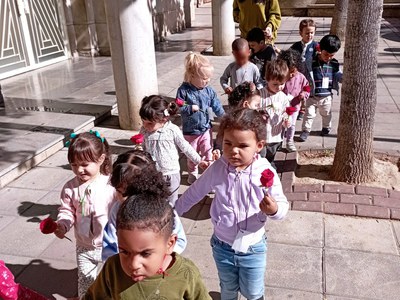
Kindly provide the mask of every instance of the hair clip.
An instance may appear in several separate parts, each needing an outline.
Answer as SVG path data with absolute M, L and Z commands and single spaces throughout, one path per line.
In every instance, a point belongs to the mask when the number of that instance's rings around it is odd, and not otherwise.
M 65 147 L 69 148 L 67 147 L 69 147 L 71 143 L 71 139 L 75 139 L 78 135 L 77 133 L 71 133 L 70 136 L 70 140 L 69 140 L 65 143 Z
M 90 130 L 90 133 L 95 135 L 96 137 L 100 139 L 102 143 L 104 143 L 104 139 L 105 140 L 103 136 L 97 131 Z
M 165 109 L 163 112 L 164 116 L 166 117 L 170 116 L 169 111 L 168 113 L 168 109 Z

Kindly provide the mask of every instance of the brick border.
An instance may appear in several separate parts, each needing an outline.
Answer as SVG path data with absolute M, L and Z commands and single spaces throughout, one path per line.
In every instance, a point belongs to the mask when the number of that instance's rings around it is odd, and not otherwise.
M 300 185 L 294 183 L 295 179 L 295 171 L 297 167 L 298 156 L 298 152 L 286 153 L 278 151 L 275 161 L 282 184 L 283 190 L 286 195 L 292 210 L 319 212 L 330 214 L 366 217 L 386 219 L 400 220 L 400 191 L 395 191 L 383 188 L 371 187 L 341 183 L 335 184 L 306 184 Z

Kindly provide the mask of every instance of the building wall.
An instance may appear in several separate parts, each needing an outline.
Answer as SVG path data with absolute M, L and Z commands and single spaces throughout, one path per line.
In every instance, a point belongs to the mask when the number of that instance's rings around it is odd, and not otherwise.
M 105 6 L 104 5 L 104 0 L 64 0 L 64 8 L 69 41 L 70 41 L 71 52 L 73 56 L 81 55 L 85 56 L 110 55 L 110 49 L 108 35 Z M 191 27 L 191 22 L 194 18 L 194 8 L 196 4 L 196 0 L 152 0 L 152 5 L 154 36 L 155 42 L 161 42 L 168 34 L 179 32 L 188 27 Z

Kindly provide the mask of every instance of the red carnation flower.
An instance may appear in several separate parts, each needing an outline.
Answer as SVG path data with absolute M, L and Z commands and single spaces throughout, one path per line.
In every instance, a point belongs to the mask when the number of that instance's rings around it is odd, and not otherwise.
M 141 134 L 137 134 L 133 136 L 130 139 L 132 142 L 133 143 L 137 145 L 139 145 L 143 143 L 144 141 L 144 136 Z
M 303 91 L 306 92 L 310 93 L 311 91 L 311 87 L 308 85 L 303 87 Z
M 265 169 L 261 174 L 260 183 L 261 181 L 262 186 L 266 187 L 267 188 L 271 187 L 273 184 L 274 173 L 269 169 Z
M 288 116 L 290 116 L 297 111 L 296 107 L 288 106 L 290 107 L 286 107 L 286 112 Z
M 175 101 L 178 106 L 181 107 L 185 105 L 185 101 L 179 98 L 175 98 L 177 99 Z
M 57 228 L 57 224 L 54 220 L 50 218 L 46 218 L 40 222 L 40 229 L 43 234 L 51 234 L 55 232 Z

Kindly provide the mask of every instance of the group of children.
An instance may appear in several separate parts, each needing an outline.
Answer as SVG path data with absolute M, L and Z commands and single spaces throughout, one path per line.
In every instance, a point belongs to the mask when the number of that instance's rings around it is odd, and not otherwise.
M 219 277 L 222 299 L 237 299 L 239 291 L 246 299 L 264 299 L 264 276 L 266 269 L 266 245 L 265 226 L 267 219 L 282 219 L 287 213 L 289 206 L 273 164 L 276 152 L 285 137 L 287 151 L 296 151 L 293 140 L 296 120 L 304 103 L 305 109 L 301 139 L 307 140 L 317 107 L 323 118 L 322 135 L 330 132 L 332 89 L 337 89 L 341 76 L 337 61 L 332 58 L 340 47 L 340 40 L 334 35 L 325 36 L 318 44 L 313 41 L 316 26 L 312 20 L 303 20 L 300 25 L 301 41 L 276 56 L 275 50 L 264 43 L 264 32 L 260 29 L 253 29 L 248 34 L 248 40 L 236 39 L 232 45 L 235 62 L 229 65 L 221 78 L 221 84 L 228 95 L 229 111 L 225 113 L 216 93 L 208 84 L 214 70 L 208 59 L 202 55 L 191 53 L 186 57 L 184 82 L 178 89 L 176 101 L 169 101 L 155 94 L 144 98 L 139 113 L 142 120 L 143 150 L 132 150 L 120 155 L 112 165 L 108 141 L 97 131 L 71 135 L 67 158 L 76 177 L 65 184 L 61 194 L 61 205 L 58 216 L 56 236 L 63 239 L 72 227 L 75 233 L 78 270 L 78 294 L 80 299 L 210 299 L 198 269 L 192 262 L 180 255 L 186 249 L 187 239 L 179 217 L 200 201 L 211 191 L 215 194 L 209 211 L 214 229 L 210 242 Z M 188 190 L 179 198 L 180 175 L 179 150 L 188 157 Z M 212 121 L 214 115 L 221 117 L 216 146 L 213 142 Z M 178 113 L 182 119 L 182 130 L 169 119 Z M 198 167 L 206 169 L 200 177 Z

